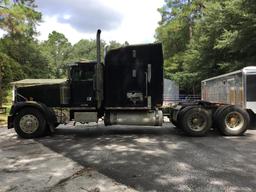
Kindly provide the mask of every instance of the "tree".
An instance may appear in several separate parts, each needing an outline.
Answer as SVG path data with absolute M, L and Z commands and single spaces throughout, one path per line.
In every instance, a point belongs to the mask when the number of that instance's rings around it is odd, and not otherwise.
M 5 90 L 8 88 L 8 84 L 9 82 L 17 80 L 24 77 L 24 75 L 23 71 L 18 63 L 3 53 L 0 52 L 0 74 L 1 72 L 0 81 L 0 90 Z M 0 107 L 2 107 L 3 102 L 3 98 L 5 98 L 6 94 L 5 96 L 6 92 L 4 91 L 0 91 Z
M 207 9 L 205 9 L 203 13 L 204 17 L 196 26 L 196 34 L 193 38 L 193 40 L 185 54 L 187 58 L 187 70 L 194 71 L 200 71 L 200 79 L 206 78 L 220 74 L 236 70 L 248 65 L 251 65 L 255 59 L 255 55 L 252 50 L 254 50 L 256 45 L 255 36 L 255 12 L 250 9 L 255 3 L 248 4 L 248 0 L 234 0 L 230 1 L 226 0 L 227 1 L 219 1 L 209 2 L 205 4 Z
M 117 48 L 122 47 L 122 44 L 118 43 L 120 42 L 114 41 L 110 41 L 109 44 L 109 49 L 113 49 Z
M 0 3 L 0 28 L 8 32 L 8 34 L 12 36 L 16 34 L 26 34 L 28 38 L 29 37 L 34 35 L 35 33 L 35 27 L 40 20 L 41 22 L 41 13 L 35 10 L 36 4 L 35 6 L 34 0 L 13 0 L 15 1 L 7 0 L 1 0 Z
M 48 39 L 48 40 L 42 43 L 42 50 L 45 56 L 48 58 L 51 71 L 51 76 L 57 78 L 63 77 L 65 74 L 65 64 L 66 64 L 70 61 L 70 57 L 72 52 L 72 45 L 64 35 L 55 31 L 49 34 Z
M 18 63 L 21 67 L 25 75 L 25 77 L 30 78 L 44 78 L 48 77 L 49 71 L 48 61 L 46 57 L 44 56 L 39 48 L 39 45 L 37 41 L 32 39 L 26 38 L 25 36 L 21 35 L 17 36 L 16 34 L 14 41 L 13 37 L 7 36 L 6 36 L 0 40 L 0 51 L 8 56 Z
M 256 47 L 256 22 L 255 18 L 256 2 L 252 0 L 204 0 L 206 1 L 194 0 L 189 1 L 183 0 L 166 0 L 166 5 L 159 10 L 162 15 L 162 19 L 156 32 L 157 39 L 163 42 L 165 55 L 165 75 L 179 81 L 182 87 L 191 91 L 195 83 L 198 94 L 200 91 L 200 80 L 239 69 L 245 66 L 253 65 L 256 58 L 254 51 Z M 182 79 L 180 74 L 192 74 L 190 75 L 185 75 Z M 183 78 L 188 76 L 188 79 Z
M 81 60 L 94 61 L 95 61 L 97 56 L 96 57 L 97 49 L 96 44 L 96 40 L 91 40 L 83 39 L 81 40 L 73 46 L 73 49 L 71 59 L 72 62 Z M 102 39 L 101 42 L 101 58 L 103 61 L 104 57 L 104 48 L 106 44 Z
M 165 4 L 162 8 L 158 9 L 162 16 L 162 20 L 159 22 L 159 26 L 156 31 L 156 36 L 157 40 L 163 42 L 164 56 L 165 63 L 164 67 L 165 71 L 165 76 L 174 80 L 178 80 L 179 79 L 180 87 L 183 88 L 182 85 L 185 85 L 188 79 L 179 78 L 179 73 L 184 71 L 184 54 L 193 37 L 193 30 L 196 20 L 201 17 L 202 10 L 204 5 L 202 0 L 165 0 Z M 183 76 L 191 78 L 194 77 L 194 74 Z M 186 74 L 190 73 L 187 70 Z M 178 72 L 177 77 L 175 77 Z
M 25 58 L 26 55 L 22 55 L 23 56 L 17 60 L 17 55 L 21 55 L 17 53 L 17 48 L 15 52 L 14 50 L 9 48 L 17 47 L 22 48 L 25 50 L 23 46 L 19 44 L 21 39 L 25 39 L 21 37 L 25 37 L 27 39 L 33 40 L 33 37 L 36 33 L 35 27 L 38 22 L 41 21 L 41 14 L 33 9 L 37 6 L 34 4 L 34 0 L 17 0 L 13 1 L 7 0 L 0 0 L 0 28 L 7 32 L 5 39 L 1 39 L 1 49 L 0 47 L 1 55 L 1 59 L 3 59 L 1 64 L 0 77 L 0 107 L 2 104 L 3 99 L 2 97 L 4 92 L 6 88 L 4 83 L 8 84 L 10 80 L 17 78 L 14 73 L 6 73 L 6 69 L 11 69 L 15 71 L 16 68 L 20 70 L 16 70 L 22 74 L 23 74 L 18 65 L 19 65 L 18 60 L 22 60 L 21 58 Z M 6 78 L 5 74 L 8 74 L 8 78 Z M 11 46 L 12 42 L 15 46 Z M 25 59 L 23 63 L 27 63 Z M 31 69 L 29 66 L 27 69 Z M 14 58 L 11 57 L 14 56 Z

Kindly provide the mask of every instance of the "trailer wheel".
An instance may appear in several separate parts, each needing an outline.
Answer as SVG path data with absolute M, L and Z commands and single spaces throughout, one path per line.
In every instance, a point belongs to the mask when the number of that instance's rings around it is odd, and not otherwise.
M 256 116 L 252 110 L 248 110 L 247 112 L 248 112 L 250 119 L 250 121 L 248 129 L 256 129 Z
M 205 136 L 210 129 L 212 124 L 212 119 L 210 113 L 205 109 L 200 107 L 194 106 L 189 106 L 191 107 L 184 108 L 183 112 L 181 111 L 179 122 L 181 126 L 185 133 L 191 136 Z
M 218 127 L 222 134 L 228 136 L 236 136 L 241 135 L 247 130 L 250 120 L 249 114 L 246 111 L 239 107 L 235 106 L 229 106 L 225 108 L 219 113 L 217 123 L 218 121 Z
M 227 107 L 229 107 L 229 105 L 222 105 L 221 107 L 220 105 L 214 113 L 213 116 L 213 123 L 212 127 L 216 129 L 217 131 L 218 129 L 218 121 L 220 113 Z
M 26 139 L 40 137 L 44 135 L 47 129 L 46 122 L 46 121 L 44 117 L 41 112 L 36 109 L 32 108 L 26 108 L 19 111 L 14 121 L 14 126 L 15 130 L 19 136 Z

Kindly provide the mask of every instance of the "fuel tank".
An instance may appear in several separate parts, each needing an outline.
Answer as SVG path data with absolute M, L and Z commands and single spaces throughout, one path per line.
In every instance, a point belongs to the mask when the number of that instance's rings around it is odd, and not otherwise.
M 104 118 L 104 121 L 105 125 L 131 125 L 150 126 L 161 126 L 163 122 L 163 114 L 161 110 L 154 110 L 152 111 L 116 111 L 106 112 L 106 114 Z

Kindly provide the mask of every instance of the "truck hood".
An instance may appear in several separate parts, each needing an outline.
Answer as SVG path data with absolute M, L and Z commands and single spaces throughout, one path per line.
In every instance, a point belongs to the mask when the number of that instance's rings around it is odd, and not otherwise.
M 30 86 L 45 85 L 64 84 L 62 83 L 64 83 L 68 80 L 66 79 L 23 79 L 25 80 L 16 81 L 11 83 L 11 85 L 15 86 L 16 87 L 26 87 Z

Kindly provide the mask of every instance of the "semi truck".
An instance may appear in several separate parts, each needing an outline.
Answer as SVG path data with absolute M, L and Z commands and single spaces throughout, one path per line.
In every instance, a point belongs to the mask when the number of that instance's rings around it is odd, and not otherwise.
M 204 136 L 213 127 L 219 128 L 224 135 L 241 135 L 246 131 L 249 121 L 249 116 L 247 111 L 240 106 L 232 104 L 214 102 L 210 102 L 203 100 L 192 103 L 180 103 L 171 107 L 163 108 L 163 52 L 161 43 L 146 44 L 140 45 L 131 45 L 106 51 L 104 55 L 104 62 L 101 61 L 101 45 L 100 37 L 101 31 L 98 30 L 96 39 L 97 55 L 96 61 L 80 61 L 69 65 L 68 74 L 68 79 L 51 79 L 23 80 L 19 82 L 13 83 L 13 103 L 8 118 L 8 128 L 14 128 L 18 135 L 23 138 L 30 138 L 41 137 L 50 132 L 54 132 L 55 128 L 60 124 L 66 123 L 70 121 L 84 123 L 97 122 L 103 118 L 105 126 L 117 125 L 160 126 L 163 124 L 163 117 L 166 116 L 178 127 L 182 129 L 186 134 L 193 136 Z

